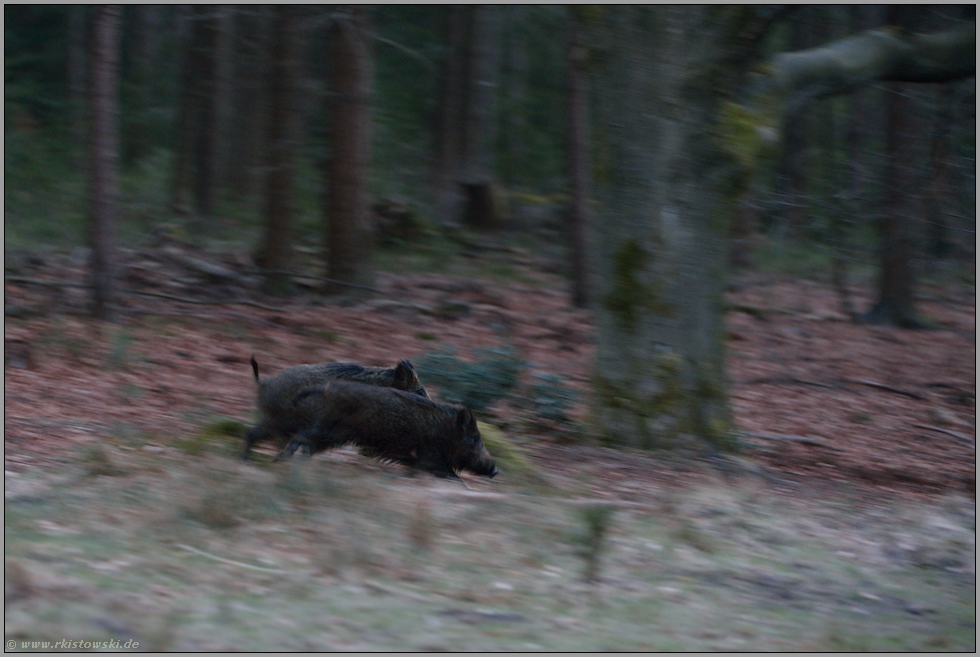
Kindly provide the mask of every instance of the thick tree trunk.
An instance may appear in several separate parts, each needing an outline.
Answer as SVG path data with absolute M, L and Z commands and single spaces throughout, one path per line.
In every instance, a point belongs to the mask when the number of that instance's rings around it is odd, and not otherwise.
M 93 315 L 100 319 L 112 319 L 116 291 L 115 275 L 116 265 L 116 230 L 118 191 L 118 75 L 121 7 L 117 5 L 96 6 L 93 24 L 90 59 L 91 99 L 90 141 L 91 155 L 90 169 L 91 181 L 91 214 L 89 226 L 89 243 L 92 250 L 91 261 L 91 280 L 93 292 Z
M 461 191 L 456 184 L 455 177 L 460 165 L 463 114 L 466 101 L 465 93 L 466 63 L 462 53 L 469 34 L 469 21 L 472 9 L 461 5 L 452 5 L 447 8 L 445 19 L 445 36 L 446 50 L 443 61 L 437 115 L 435 157 L 433 168 L 433 193 L 436 219 L 444 224 L 458 224 L 462 198 Z
M 296 119 L 296 72 L 298 51 L 296 47 L 297 7 L 289 5 L 276 5 L 270 56 L 272 65 L 270 84 L 270 106 L 268 132 L 269 143 L 266 209 L 266 230 L 262 246 L 256 260 L 260 267 L 271 270 L 288 270 L 292 254 L 292 223 L 293 183 L 296 155 L 295 132 L 293 124 Z M 272 274 L 268 280 L 273 288 L 280 289 L 288 282 L 282 274 Z
M 589 306 L 590 298 L 588 246 L 592 242 L 589 238 L 591 186 L 592 175 L 589 126 L 589 110 L 587 76 L 585 69 L 587 51 L 581 42 L 580 29 L 574 18 L 569 21 L 568 70 L 568 139 L 567 143 L 568 173 L 571 192 L 571 200 L 568 217 L 571 254 L 572 301 L 576 307 L 585 308 Z
M 718 128 L 719 110 L 732 82 L 732 39 L 754 15 L 753 9 L 692 6 L 618 6 L 602 9 L 592 40 L 602 48 L 591 71 L 596 90 L 595 124 L 598 276 L 595 297 L 598 343 L 593 416 L 597 432 L 609 442 L 640 447 L 676 446 L 697 435 L 716 445 L 726 443 L 729 429 L 723 362 L 722 290 L 728 222 L 745 179 L 717 140 L 704 138 Z
M 368 170 L 371 152 L 370 141 L 372 80 L 373 76 L 367 8 L 363 6 L 349 6 L 344 8 L 332 31 L 333 51 L 332 89 L 334 93 L 327 188 L 328 260 L 328 276 L 341 281 L 369 286 L 374 280 L 370 262 L 372 237 L 368 198 Z M 332 288 L 332 292 L 340 292 L 341 288 Z

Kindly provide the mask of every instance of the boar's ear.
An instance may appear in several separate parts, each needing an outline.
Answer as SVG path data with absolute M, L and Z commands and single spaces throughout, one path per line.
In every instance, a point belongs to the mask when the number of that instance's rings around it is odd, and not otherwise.
M 406 390 L 411 388 L 415 373 L 414 367 L 409 360 L 402 360 L 398 362 L 394 372 L 393 380 L 393 387 Z
M 457 413 L 457 427 L 463 432 L 476 431 L 477 427 L 475 418 L 470 410 L 464 407 L 459 409 Z

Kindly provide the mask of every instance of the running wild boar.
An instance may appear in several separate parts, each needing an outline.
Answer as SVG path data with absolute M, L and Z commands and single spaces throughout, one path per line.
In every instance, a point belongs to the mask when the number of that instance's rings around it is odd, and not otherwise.
M 439 477 L 459 478 L 455 474 L 465 470 L 481 476 L 494 477 L 499 471 L 484 445 L 475 418 L 468 408 L 438 402 L 400 390 L 343 381 L 333 381 L 300 391 L 294 398 L 295 403 L 312 422 L 298 431 L 281 455 L 288 459 L 300 446 L 311 454 L 345 444 L 354 444 L 361 454 L 399 463 L 431 473 Z
M 268 379 L 260 380 L 258 365 L 253 355 L 251 363 L 255 380 L 258 385 L 258 407 L 260 418 L 258 424 L 246 433 L 243 458 L 248 459 L 253 444 L 274 438 L 279 441 L 280 447 L 285 446 L 296 431 L 310 424 L 311 420 L 305 413 L 305 407 L 293 405 L 293 398 L 302 390 L 323 384 L 332 380 L 346 380 L 374 386 L 394 388 L 428 399 L 427 392 L 421 383 L 411 362 L 407 360 L 400 360 L 394 368 L 366 367 L 352 363 L 327 363 L 300 365 L 289 368 Z

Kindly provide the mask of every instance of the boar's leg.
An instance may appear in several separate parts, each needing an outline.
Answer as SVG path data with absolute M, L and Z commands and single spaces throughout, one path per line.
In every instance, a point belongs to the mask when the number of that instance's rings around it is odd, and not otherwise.
M 245 441 L 244 450 L 242 456 L 243 460 L 248 460 L 251 449 L 255 443 L 264 441 L 273 437 L 273 432 L 267 423 L 263 422 L 250 429 L 245 436 Z
M 275 461 L 285 460 L 291 458 L 297 449 L 302 447 L 304 456 L 309 457 L 311 453 L 310 439 L 313 434 L 309 429 L 304 429 L 294 435 L 286 447 L 281 450 L 274 460 Z

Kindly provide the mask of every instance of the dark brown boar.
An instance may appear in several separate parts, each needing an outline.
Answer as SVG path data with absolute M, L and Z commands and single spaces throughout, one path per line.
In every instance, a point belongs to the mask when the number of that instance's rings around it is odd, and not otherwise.
M 247 459 L 254 443 L 276 438 L 283 447 L 297 430 L 310 424 L 311 420 L 305 413 L 305 407 L 293 405 L 293 399 L 300 391 L 333 380 L 346 380 L 374 386 L 396 388 L 428 399 L 427 392 L 421 383 L 411 362 L 407 360 L 401 360 L 392 368 L 366 367 L 352 363 L 327 363 L 300 365 L 289 368 L 266 380 L 260 380 L 257 361 L 252 356 L 251 363 L 255 380 L 259 387 L 257 404 L 260 417 L 258 424 L 246 433 L 243 458 Z
M 313 422 L 297 432 L 281 455 L 288 459 L 300 446 L 312 453 L 346 444 L 355 444 L 361 454 L 399 463 L 444 477 L 457 478 L 456 473 L 465 470 L 481 476 L 494 477 L 499 471 L 485 447 L 472 412 L 467 408 L 441 403 L 392 388 L 383 388 L 342 381 L 332 381 L 326 384 L 301 391 L 294 400 L 298 407 L 303 407 Z

